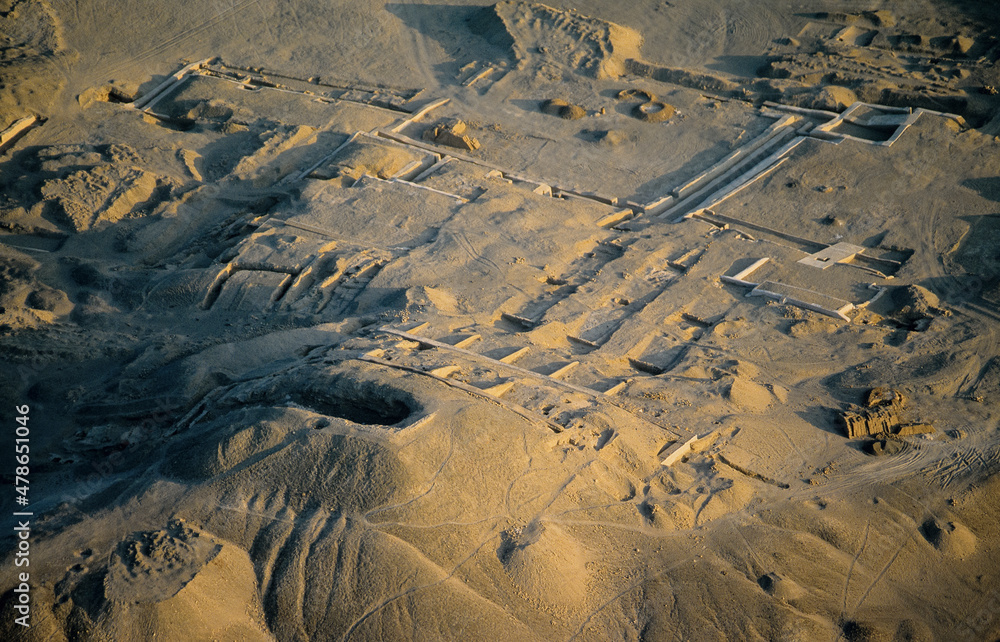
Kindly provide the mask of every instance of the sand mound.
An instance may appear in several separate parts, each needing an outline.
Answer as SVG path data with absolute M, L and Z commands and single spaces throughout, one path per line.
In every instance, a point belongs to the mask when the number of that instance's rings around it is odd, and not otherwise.
M 848 88 L 830 85 L 822 88 L 816 94 L 809 106 L 815 109 L 840 112 L 844 110 L 852 104 L 857 101 L 857 96 Z
M 900 313 L 912 316 L 927 316 L 936 312 L 940 304 L 938 297 L 927 289 L 917 285 L 911 285 L 895 289 L 891 295 L 891 300 L 899 309 Z
M 636 118 L 645 122 L 662 122 L 668 120 L 673 117 L 676 112 L 675 108 L 671 104 L 655 100 L 638 105 L 634 108 L 632 113 Z
M 889 642 L 894 637 L 890 632 L 887 627 L 883 626 L 878 623 L 862 621 L 848 620 L 842 624 L 842 636 L 849 642 Z
M 289 494 L 332 507 L 366 508 L 385 500 L 393 493 L 408 486 L 402 467 L 383 447 L 364 439 L 337 434 L 333 431 L 347 429 L 343 422 L 310 413 L 257 407 L 249 411 L 237 411 L 201 426 L 208 434 L 219 433 L 214 441 L 205 437 L 170 449 L 168 474 L 178 479 L 210 481 L 221 489 L 248 483 L 259 477 L 287 479 Z
M 77 232 L 88 230 L 99 222 L 115 222 L 129 215 L 136 205 L 149 199 L 157 185 L 156 177 L 138 168 L 113 165 L 101 165 L 88 170 L 81 170 L 61 179 L 50 180 L 43 184 L 41 192 L 44 199 L 55 201 L 62 222 Z
M 831 322 L 815 318 L 802 319 L 804 320 L 793 321 L 789 328 L 788 334 L 793 337 L 800 338 L 819 333 L 828 333 L 836 329 L 836 325 Z
M 732 478 L 718 477 L 713 478 L 709 496 L 696 515 L 697 523 L 702 524 L 712 520 L 744 509 L 755 496 L 755 483 L 742 476 L 736 476 Z
M 733 403 L 743 409 L 755 412 L 766 409 L 772 401 L 772 395 L 768 389 L 744 377 L 735 376 L 731 378 L 727 392 L 728 399 Z
M 640 508 L 640 512 L 647 516 L 653 526 L 668 531 L 692 528 L 695 522 L 695 510 L 681 501 L 673 501 L 665 498 L 654 501 L 647 500 Z
M 519 532 L 510 533 L 503 543 L 498 554 L 506 572 L 517 587 L 526 594 L 540 597 L 558 607 L 575 608 L 581 606 L 586 596 L 588 575 L 585 552 L 575 540 L 556 525 L 533 522 Z
M 242 158 L 233 171 L 234 177 L 252 181 L 255 188 L 266 187 L 283 178 L 289 174 L 300 169 L 305 163 L 305 143 L 315 138 L 315 128 L 307 126 L 297 126 L 276 129 L 261 135 L 260 140 L 262 144 L 254 153 Z M 225 109 L 220 112 L 224 117 Z
M 800 598 L 807 593 L 804 588 L 792 579 L 776 573 L 768 573 L 758 578 L 758 583 L 764 591 L 778 599 L 788 602 Z
M 51 323 L 70 314 L 75 307 L 64 291 L 54 288 L 40 281 L 38 277 L 39 264 L 28 256 L 14 249 L 0 245 L 0 332 Z
M 318 169 L 315 174 L 321 178 L 339 175 L 357 179 L 366 174 L 384 179 L 390 178 L 409 164 L 422 159 L 422 155 L 398 146 L 383 144 L 360 137 L 346 146 L 338 155 L 334 163 Z
M 484 9 L 474 22 L 473 28 L 497 44 L 509 44 L 518 62 L 523 65 L 535 59 L 563 67 L 568 70 L 597 78 L 616 78 L 625 74 L 625 59 L 639 58 L 642 36 L 634 30 L 612 23 L 536 3 L 513 1 L 505 1 Z
M 940 521 L 936 519 L 930 519 L 921 525 L 920 530 L 928 542 L 947 556 L 962 559 L 974 553 L 976 549 L 977 537 L 966 527 L 960 523 L 952 521 Z
M 583 108 L 577 105 L 569 103 L 562 99 L 556 98 L 544 101 L 541 106 L 542 112 L 547 114 L 556 116 L 568 120 L 576 120 L 585 116 L 586 112 Z
M 253 566 L 247 553 L 236 546 L 185 526 L 182 521 L 172 521 L 165 530 L 133 533 L 119 543 L 105 566 L 81 573 L 74 569 L 56 588 L 59 604 L 68 603 L 73 613 L 71 618 L 85 628 L 99 627 L 115 640 L 189 640 L 193 639 L 270 640 L 263 618 Z
M 911 330 L 922 331 L 930 327 L 935 317 L 945 313 L 937 296 L 925 288 L 917 285 L 893 287 L 872 307 L 872 311 L 899 324 Z
M 4 91 L 0 92 L 0 122 L 0 128 L 4 128 L 19 117 L 33 113 L 45 113 L 66 83 L 66 76 L 53 61 L 62 58 L 65 50 L 62 25 L 47 1 L 6 3 L 0 12 L 0 36 L 3 42 L 0 60 L 0 74 Z

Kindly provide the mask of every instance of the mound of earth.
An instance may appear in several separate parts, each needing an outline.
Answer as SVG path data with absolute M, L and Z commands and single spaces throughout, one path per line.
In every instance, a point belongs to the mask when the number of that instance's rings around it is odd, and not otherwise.
M 555 606 L 565 608 L 577 607 L 582 604 L 587 594 L 588 573 L 586 569 L 586 556 L 579 543 L 557 526 L 540 523 L 532 523 L 523 529 L 514 532 L 504 541 L 498 554 L 506 571 L 515 585 L 526 595 L 543 596 Z
M 105 563 L 73 566 L 53 592 L 44 591 L 35 606 L 34 622 L 45 624 L 52 621 L 54 611 L 65 615 L 83 632 L 99 630 L 113 639 L 126 641 L 211 639 L 263 641 L 274 640 L 265 623 L 253 566 L 248 553 L 233 544 L 187 526 L 182 521 L 174 520 L 163 530 L 135 532 L 121 540 Z M 50 630 L 51 639 L 66 639 L 61 631 Z M 80 639 L 95 639 L 85 632 Z
M 609 22 L 536 3 L 508 0 L 484 9 L 474 22 L 474 28 L 495 43 L 509 46 L 521 66 L 543 62 L 599 79 L 620 77 L 626 73 L 625 60 L 639 57 L 643 39 L 639 33 L 629 28 Z
M 726 392 L 728 399 L 737 406 L 743 409 L 751 411 L 760 411 L 766 409 L 773 400 L 771 393 L 767 388 L 747 378 L 736 376 L 732 377 Z
M 964 524 L 954 521 L 940 521 L 936 519 L 931 519 L 922 524 L 920 531 L 928 541 L 937 549 L 941 551 L 944 555 L 958 559 L 963 559 L 973 554 L 977 547 L 977 538 Z
M 778 0 L 508 2 L 337 0 L 198 2 L 0 0 L 0 127 L 29 111 L 0 141 L 0 394 L 8 401 L 8 448 L 29 427 L 32 627 L 23 637 L 10 616 L 21 599 L 17 532 L 0 533 L 0 640 L 471 640 L 672 640 L 997 639 L 990 588 L 1000 584 L 1000 433 L 997 429 L 1000 143 L 972 117 L 1000 110 L 996 64 L 995 15 L 971 2 L 870 0 L 862 7 L 815 6 L 810 14 Z
M 584 117 L 586 113 L 585 109 L 577 105 L 569 103 L 562 99 L 556 98 L 543 101 L 541 108 L 542 112 L 547 114 L 556 116 L 568 120 L 575 120 Z
M 0 4 L 0 35 L 2 39 L 0 61 L 0 75 L 3 91 L 0 91 L 0 129 L 4 128 L 22 116 L 33 114 L 46 114 L 66 83 L 65 75 L 59 71 L 58 62 L 65 62 L 67 51 L 64 41 L 63 25 L 47 1 L 30 2 L 7 0 Z

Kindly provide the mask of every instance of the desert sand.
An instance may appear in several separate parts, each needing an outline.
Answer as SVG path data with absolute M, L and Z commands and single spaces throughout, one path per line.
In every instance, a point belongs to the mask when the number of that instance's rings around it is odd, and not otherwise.
M 568 2 L 235 0 L 158 2 L 2 0 L 0 4 L 0 345 L 5 451 L 14 450 L 17 406 L 30 406 L 30 503 L 31 523 L 29 568 L 17 566 L 18 532 L 5 527 L 0 592 L 0 638 L 15 640 L 999 640 L 1000 636 L 1000 85 L 1000 35 L 991 3 L 956 0 L 657 0 Z M 16 623 L 20 572 L 30 571 L 30 628 Z M 13 455 L 3 469 L 4 493 L 17 498 Z

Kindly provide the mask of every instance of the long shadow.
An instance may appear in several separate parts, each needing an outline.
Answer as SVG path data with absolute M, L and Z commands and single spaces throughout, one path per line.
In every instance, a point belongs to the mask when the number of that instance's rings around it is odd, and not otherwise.
M 759 70 L 767 63 L 770 57 L 763 54 L 761 55 L 725 55 L 716 57 L 714 62 L 706 65 L 706 68 L 748 78 L 756 78 L 760 76 Z
M 1000 23 L 996 18 L 996 4 L 991 2 L 982 2 L 982 0 L 941 0 L 941 4 L 950 5 L 964 14 L 965 18 L 975 23 L 987 33 L 996 36 L 1000 36 Z
M 811 425 L 820 430 L 842 437 L 844 434 L 838 423 L 838 414 L 836 409 L 824 406 L 810 406 L 804 410 L 796 411 L 797 415 Z
M 953 274 L 925 279 L 920 284 L 926 287 L 946 301 L 959 301 L 969 297 L 974 298 L 979 296 L 984 290 L 991 291 L 996 281 L 1000 276 L 1000 257 L 997 253 L 997 249 L 1000 245 L 1000 212 L 989 215 L 965 216 L 959 217 L 968 223 L 970 228 L 968 233 L 952 256 L 955 262 L 965 270 L 968 274 Z M 983 190 L 990 194 L 992 189 L 1000 189 L 1000 179 L 971 179 L 963 182 L 967 186 L 971 183 L 976 183 Z M 996 181 L 983 187 L 981 182 Z
M 981 197 L 990 200 L 1000 202 L 1000 177 L 984 177 L 964 180 L 960 183 L 962 186 L 976 191 Z
M 642 199 L 651 199 L 655 197 L 665 195 L 668 189 L 676 188 L 679 182 L 695 176 L 699 173 L 725 157 L 732 150 L 728 141 L 719 141 L 711 147 L 695 154 L 679 169 L 654 178 L 636 188 L 635 193 L 641 195 Z
M 99 149 L 90 149 L 85 152 L 75 152 L 66 148 L 64 153 L 52 152 L 52 148 L 40 145 L 33 145 L 10 151 L 0 162 L 0 193 L 4 194 L 8 205 L 18 205 L 29 211 L 39 200 L 39 190 L 45 181 L 60 178 L 81 170 L 91 169 L 95 162 L 100 162 Z M 41 218 L 59 229 L 64 229 L 63 225 L 53 213 L 54 204 L 47 204 L 40 211 Z M 76 164 L 68 160 L 75 156 L 83 156 L 89 152 L 96 155 L 95 161 Z M 39 157 L 49 151 L 51 156 L 44 158 Z
M 440 4 L 420 4 L 386 3 L 385 9 L 401 20 L 405 25 L 418 31 L 421 35 L 438 43 L 451 59 L 434 65 L 433 70 L 436 79 L 443 85 L 459 84 L 458 74 L 463 66 L 472 61 L 511 61 L 512 57 L 510 46 L 497 45 L 504 40 L 491 34 L 490 25 L 483 24 L 484 6 L 460 6 Z
M 979 274 L 977 273 L 928 278 L 921 281 L 921 285 L 937 295 L 944 303 L 958 303 L 968 301 L 982 305 L 985 304 L 992 308 L 996 308 L 996 293 L 1000 292 L 1000 274 L 994 271 L 989 273 Z

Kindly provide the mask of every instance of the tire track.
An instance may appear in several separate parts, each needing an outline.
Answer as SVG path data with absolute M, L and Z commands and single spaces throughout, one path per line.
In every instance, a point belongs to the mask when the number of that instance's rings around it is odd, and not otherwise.
M 419 549 L 404 540 L 388 535 L 406 546 L 434 568 L 440 569 L 445 576 L 438 580 L 421 585 L 412 587 L 387 598 L 367 611 L 353 622 L 341 638 L 342 642 L 347 642 L 359 626 L 372 616 L 397 600 L 411 596 L 417 592 L 437 586 L 444 583 L 453 578 L 460 568 L 479 553 L 486 545 L 498 538 L 495 527 L 489 536 L 481 542 L 464 558 L 457 563 L 451 570 L 447 572 L 429 558 Z M 480 594 L 465 582 L 460 580 L 461 584 L 476 596 L 491 604 L 496 604 Z
M 435 488 L 438 478 L 442 473 L 450 462 L 455 450 L 455 429 L 452 428 L 449 438 L 449 450 L 438 468 L 432 476 L 426 490 L 406 501 L 401 503 L 377 507 L 364 514 L 365 521 L 368 522 L 371 515 L 403 507 L 413 503 L 430 494 Z M 380 524 L 383 522 L 370 522 L 374 525 Z
M 143 62 L 192 37 L 215 26 L 227 18 L 230 14 L 260 0 L 242 0 L 238 3 L 216 13 L 214 17 L 206 19 L 196 26 L 183 31 L 165 40 L 117 65 L 110 68 L 107 73 L 110 77 L 114 77 L 130 66 Z
M 591 621 L 605 609 L 612 604 L 631 592 L 642 586 L 649 581 L 654 580 L 686 564 L 694 562 L 696 558 L 695 553 L 690 553 L 684 558 L 679 560 L 652 576 L 645 577 L 632 583 L 599 606 L 587 616 L 573 635 L 569 637 L 567 642 L 572 642 L 582 635 Z
M 852 615 L 857 612 L 875 587 L 885 575 L 907 545 L 911 540 L 916 529 L 913 529 L 906 537 L 897 549 L 893 556 L 889 560 L 877 575 L 862 595 L 852 611 Z
M 847 610 L 847 602 L 849 591 L 849 586 L 853 572 L 855 566 L 867 545 L 871 523 L 870 516 L 867 522 L 862 543 L 850 564 L 846 576 L 843 595 L 842 610 L 842 616 L 846 616 Z

